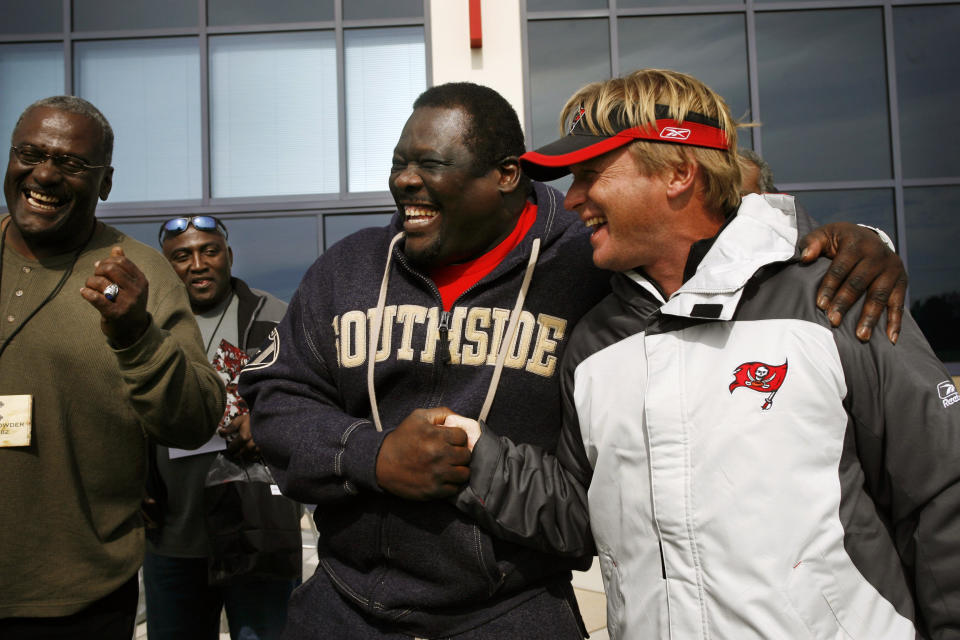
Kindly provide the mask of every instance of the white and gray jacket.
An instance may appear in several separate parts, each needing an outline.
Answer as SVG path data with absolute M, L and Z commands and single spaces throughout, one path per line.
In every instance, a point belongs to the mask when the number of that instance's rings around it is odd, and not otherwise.
M 757 196 L 748 196 L 682 288 L 667 299 L 639 272 L 616 277 L 613 293 L 584 317 L 575 329 L 561 368 L 565 429 L 555 458 L 516 446 L 500 438 L 481 438 L 475 450 L 470 488 L 460 500 L 461 508 L 485 515 L 486 525 L 519 540 L 564 553 L 582 552 L 595 539 L 608 599 L 608 629 L 614 638 L 960 638 L 960 397 L 909 315 L 895 346 L 879 330 L 867 345 L 853 335 L 859 313 L 855 308 L 835 330 L 813 303 L 827 260 L 805 267 L 796 262 L 796 242 L 808 223 L 797 216 L 790 196 Z M 527 488 L 521 504 L 503 488 L 520 482 Z M 524 477 L 513 473 L 524 458 Z

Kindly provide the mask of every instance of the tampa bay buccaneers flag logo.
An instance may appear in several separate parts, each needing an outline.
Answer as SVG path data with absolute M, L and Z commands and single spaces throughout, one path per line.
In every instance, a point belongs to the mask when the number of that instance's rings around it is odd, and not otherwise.
M 768 394 L 761 408 L 766 411 L 772 406 L 773 398 L 784 382 L 787 372 L 788 365 L 786 361 L 781 365 L 775 366 L 760 362 L 747 362 L 738 366 L 733 373 L 735 380 L 728 385 L 731 395 L 735 389 L 741 387 Z

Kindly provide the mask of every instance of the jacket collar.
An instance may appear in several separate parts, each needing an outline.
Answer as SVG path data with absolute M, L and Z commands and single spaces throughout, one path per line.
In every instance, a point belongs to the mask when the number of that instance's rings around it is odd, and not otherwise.
M 764 265 L 793 260 L 799 254 L 796 247 L 799 236 L 796 211 L 792 196 L 778 194 L 774 195 L 750 195 L 744 198 L 735 218 L 724 228 L 691 277 L 666 302 L 656 286 L 638 271 L 628 271 L 624 275 L 645 290 L 662 304 L 660 311 L 664 314 L 684 317 L 729 320 L 733 317 L 746 284 Z
M 265 302 L 265 298 L 254 293 L 244 281 L 235 277 L 231 277 L 232 288 L 238 299 L 238 325 L 240 345 L 237 345 L 242 349 L 246 349 L 249 341 L 250 332 L 253 324 L 253 320 Z

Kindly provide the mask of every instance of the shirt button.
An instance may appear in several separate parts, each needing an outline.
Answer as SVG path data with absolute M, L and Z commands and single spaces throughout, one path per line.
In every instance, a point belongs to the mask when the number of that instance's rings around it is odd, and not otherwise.
M 24 273 L 30 273 L 32 269 L 30 266 L 24 266 L 22 269 Z
M 13 323 L 15 321 L 15 317 L 12 315 L 8 315 L 6 319 L 9 323 Z
M 23 290 L 21 289 L 19 289 L 15 291 L 15 296 L 20 297 L 23 295 Z

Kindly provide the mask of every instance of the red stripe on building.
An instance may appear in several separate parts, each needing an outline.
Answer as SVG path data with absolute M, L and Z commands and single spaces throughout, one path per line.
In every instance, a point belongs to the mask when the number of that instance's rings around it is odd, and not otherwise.
M 481 4 L 480 0 L 469 0 L 469 14 L 470 36 L 470 47 L 473 49 L 482 48 Z

